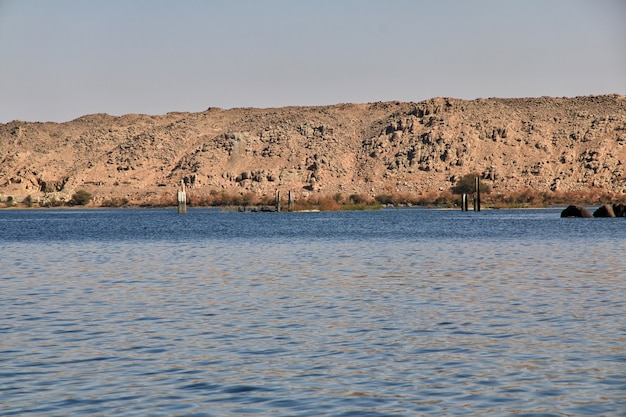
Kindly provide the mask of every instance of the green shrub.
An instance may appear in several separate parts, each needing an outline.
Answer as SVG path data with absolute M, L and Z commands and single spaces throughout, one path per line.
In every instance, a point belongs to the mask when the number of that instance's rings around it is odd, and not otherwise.
M 476 173 L 471 173 L 465 175 L 459 179 L 458 183 L 451 189 L 454 194 L 471 194 L 475 192 L 475 182 L 477 177 L 480 175 Z M 492 192 L 489 186 L 483 182 L 480 182 L 480 192 L 485 194 Z
M 375 196 L 375 199 L 378 203 L 383 204 L 392 204 L 393 202 L 393 196 L 389 194 L 380 194 Z
M 349 197 L 349 201 L 353 204 L 362 204 L 370 202 L 371 200 L 367 195 L 361 194 L 351 194 Z
M 71 200 L 70 200 L 68 204 L 71 205 L 84 205 L 88 204 L 91 200 L 92 196 L 90 193 L 85 190 L 80 189 L 75 193 L 74 193 Z

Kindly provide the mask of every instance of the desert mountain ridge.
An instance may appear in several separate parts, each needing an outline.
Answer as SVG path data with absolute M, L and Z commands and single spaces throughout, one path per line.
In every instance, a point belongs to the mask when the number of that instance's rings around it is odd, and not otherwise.
M 175 197 L 179 184 L 184 181 L 190 195 L 202 196 L 217 192 L 272 195 L 277 191 L 293 191 L 297 197 L 313 194 L 346 194 L 423 193 L 448 190 L 465 174 L 478 173 L 494 192 L 504 193 L 527 188 L 537 191 L 575 191 L 593 187 L 610 193 L 623 194 L 626 190 L 626 97 L 617 94 L 568 98 L 493 98 L 470 100 L 435 98 L 419 102 L 383 102 L 306 107 L 209 109 L 202 112 L 175 112 L 154 116 L 135 114 L 112 116 L 105 114 L 87 115 L 65 123 L 15 121 L 0 125 L 0 199 L 8 197 L 68 200 L 77 189 L 86 189 L 98 200 L 125 198 L 133 202 Z

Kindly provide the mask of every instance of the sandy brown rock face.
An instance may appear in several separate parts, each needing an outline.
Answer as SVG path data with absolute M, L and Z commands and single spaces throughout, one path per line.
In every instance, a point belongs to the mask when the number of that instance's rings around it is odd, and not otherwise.
M 626 146 L 626 98 L 616 95 L 567 98 L 492 99 L 463 100 L 438 98 L 416 103 L 392 102 L 314 107 L 212 109 L 199 113 L 169 113 L 161 116 L 131 115 L 116 117 L 101 114 L 85 116 L 67 123 L 29 123 L 17 121 L 0 125 L 0 196 L 12 196 L 16 199 L 32 196 L 68 199 L 75 190 L 84 188 L 100 200 L 122 196 L 136 202 L 175 194 L 174 190 L 182 179 L 188 186 L 190 194 L 201 195 L 223 190 L 271 195 L 277 190 L 293 190 L 299 195 L 316 192 L 334 194 L 442 191 L 450 189 L 461 176 L 477 171 L 494 192 L 503 192 L 522 189 L 571 191 L 594 187 L 617 193 L 626 192 Z

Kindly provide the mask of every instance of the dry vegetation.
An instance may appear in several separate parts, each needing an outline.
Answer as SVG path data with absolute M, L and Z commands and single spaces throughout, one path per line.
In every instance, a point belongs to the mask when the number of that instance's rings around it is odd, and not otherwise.
M 287 199 L 281 199 L 280 205 L 283 210 L 302 211 L 376 210 L 385 207 L 410 207 L 455 208 L 461 207 L 461 195 L 448 190 L 440 192 L 430 192 L 421 194 L 409 193 L 395 193 L 372 196 L 361 194 L 346 195 L 339 193 L 332 195 L 317 194 L 296 200 L 290 209 Z M 492 193 L 482 194 L 482 209 L 525 208 L 537 208 L 568 205 L 595 206 L 611 203 L 619 203 L 626 204 L 626 194 L 617 194 L 594 188 L 579 191 L 561 192 L 546 191 L 538 192 L 527 188 L 522 190 L 505 193 Z M 261 196 L 250 192 L 243 194 L 212 191 L 208 196 L 197 197 L 192 194 L 187 197 L 188 207 L 221 207 L 229 209 L 264 208 L 274 208 L 276 203 L 275 197 Z M 122 197 L 102 201 L 98 206 L 111 208 L 137 206 L 142 207 L 174 207 L 178 204 L 174 196 L 163 196 L 142 201 L 130 202 Z M 78 204 L 71 201 L 67 202 L 54 199 L 39 203 L 31 196 L 27 196 L 23 201 L 17 201 L 10 197 L 0 202 L 0 207 L 11 208 L 57 207 L 78 205 L 90 207 L 96 206 L 90 203 Z

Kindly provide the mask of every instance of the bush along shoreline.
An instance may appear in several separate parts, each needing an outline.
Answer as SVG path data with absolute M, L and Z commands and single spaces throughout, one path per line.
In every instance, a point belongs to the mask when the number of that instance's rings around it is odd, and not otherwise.
M 442 192 L 414 193 L 397 193 L 393 192 L 375 195 L 337 193 L 330 195 L 314 193 L 293 200 L 291 204 L 284 198 L 280 200 L 281 211 L 309 211 L 374 210 L 389 207 L 460 208 L 462 203 L 462 195 L 459 191 L 467 192 L 471 199 L 473 195 L 470 188 L 456 187 Z M 504 193 L 492 192 L 481 187 L 481 209 L 507 209 L 530 208 L 563 207 L 572 206 L 580 209 L 571 209 L 562 217 L 586 217 L 580 208 L 598 206 L 598 210 L 592 213 L 590 217 L 624 217 L 623 207 L 626 202 L 626 194 L 617 195 L 593 188 L 576 192 L 555 192 L 549 191 L 539 192 L 528 189 Z M 177 207 L 176 195 L 139 201 L 132 201 L 123 197 L 114 197 L 98 198 L 85 189 L 78 190 L 66 201 L 50 197 L 35 197 L 30 195 L 20 200 L 12 196 L 0 196 L 0 208 L 48 208 L 63 207 L 86 208 L 140 208 Z M 244 193 L 229 193 L 225 191 L 212 191 L 202 194 L 191 188 L 187 193 L 187 206 L 192 207 L 240 208 L 244 211 L 267 211 L 263 208 L 276 207 L 276 196 L 258 195 L 250 192 Z

